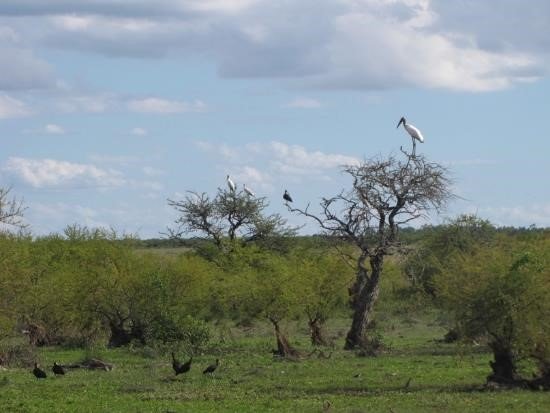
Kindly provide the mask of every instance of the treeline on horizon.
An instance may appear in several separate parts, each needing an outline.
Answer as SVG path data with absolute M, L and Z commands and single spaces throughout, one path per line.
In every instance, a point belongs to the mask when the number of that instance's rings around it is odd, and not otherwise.
M 136 246 L 147 248 L 176 248 L 181 247 L 192 248 L 199 247 L 212 242 L 207 238 L 198 237 L 178 238 L 158 237 L 160 238 L 135 238 Z M 407 227 L 400 229 L 400 237 L 403 242 L 408 243 L 412 243 L 420 241 L 427 235 L 446 227 L 446 224 L 438 225 L 426 225 L 419 228 Z M 496 233 L 526 237 L 536 235 L 550 234 L 550 227 L 538 227 L 533 224 L 527 227 L 521 226 L 506 226 L 494 227 L 495 234 Z M 310 235 L 296 235 L 290 238 L 287 242 L 306 245 L 310 245 L 327 246 L 334 242 L 334 238 L 328 235 L 322 234 L 312 234 Z

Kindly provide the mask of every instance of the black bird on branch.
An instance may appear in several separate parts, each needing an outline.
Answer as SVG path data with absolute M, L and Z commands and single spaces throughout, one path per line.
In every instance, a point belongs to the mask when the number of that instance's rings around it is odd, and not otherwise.
M 219 359 L 216 359 L 215 364 L 212 364 L 207 367 L 203 372 L 203 374 L 210 374 L 214 372 L 216 370 L 220 363 Z
M 180 374 L 185 373 L 189 371 L 191 367 L 193 357 L 189 357 L 191 358 L 186 362 L 182 364 L 175 358 L 175 355 L 173 351 L 172 354 L 172 366 L 176 376 Z
M 39 364 L 35 362 L 34 364 L 34 368 L 32 371 L 32 372 L 37 379 L 39 379 L 46 378 L 47 376 L 46 372 L 44 370 L 40 369 Z
M 288 202 L 293 202 L 293 200 L 287 190 L 285 188 L 285 191 L 283 195 L 283 199 Z
M 58 362 L 54 362 L 52 369 L 52 371 L 56 376 L 59 375 L 65 375 L 66 372 L 65 371 L 64 367 L 58 364 L 56 363 Z

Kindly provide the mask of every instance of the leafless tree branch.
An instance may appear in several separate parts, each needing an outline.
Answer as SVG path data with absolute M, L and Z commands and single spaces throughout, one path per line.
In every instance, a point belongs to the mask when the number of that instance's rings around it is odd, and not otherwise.
M 395 253 L 401 247 L 398 235 L 400 226 L 427 215 L 430 210 L 440 211 L 453 196 L 449 190 L 451 182 L 446 169 L 441 165 L 429 162 L 423 155 L 416 155 L 414 145 L 412 153 L 408 153 L 401 148 L 404 158 L 399 159 L 392 155 L 386 158 L 375 158 L 358 164 L 344 166 L 342 171 L 352 178 L 352 187 L 347 191 L 343 190 L 338 194 L 330 198 L 323 198 L 319 205 L 320 213 L 310 212 L 310 204 L 304 209 L 287 205 L 288 211 L 313 219 L 328 236 L 337 237 L 353 244 L 360 250 L 355 262 L 356 280 L 350 291 L 351 300 L 355 310 L 352 327 L 346 339 L 346 349 L 361 345 L 374 303 L 378 297 L 379 281 L 385 256 Z
M 23 206 L 23 199 L 9 198 L 11 188 L 0 188 L 0 223 L 21 229 L 23 229 L 27 227 L 23 220 L 24 212 L 27 208 Z

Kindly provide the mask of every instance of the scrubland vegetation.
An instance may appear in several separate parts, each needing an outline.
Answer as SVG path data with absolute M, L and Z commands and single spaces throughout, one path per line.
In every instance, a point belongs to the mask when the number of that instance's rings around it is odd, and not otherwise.
M 167 229 L 168 238 L 144 241 L 107 230 L 71 225 L 63 233 L 35 238 L 25 230 L 0 234 L 0 403 L 5 411 L 363 411 L 544 411 L 550 400 L 550 230 L 499 228 L 475 216 L 460 216 L 442 225 L 412 229 L 407 223 L 443 206 L 451 196 L 445 168 L 402 150 L 405 158 L 376 159 L 345 169 L 354 182 L 349 190 L 321 200 L 319 213 L 286 204 L 289 211 L 319 224 L 320 236 L 299 236 L 280 214 L 266 215 L 267 200 L 231 186 L 212 197 L 205 193 L 190 193 L 185 199 L 168 201 L 179 214 L 175 227 Z M 0 221 L 21 227 L 22 204 L 6 200 L 6 192 L 0 194 Z M 56 378 L 50 371 L 53 361 L 65 366 L 67 374 Z M 178 375 L 180 360 L 194 363 Z M 48 377 L 36 369 L 31 373 L 34 362 L 43 365 Z M 221 361 L 206 374 L 200 373 L 217 359 Z M 99 371 L 91 366 L 110 367 Z
M 38 237 L 7 235 L 0 237 L 1 287 L 1 327 L 0 354 L 4 370 L 0 371 L 1 400 L 5 411 L 245 411 L 435 411 L 445 410 L 494 411 L 512 410 L 543 411 L 550 400 L 547 392 L 532 391 L 548 388 L 550 281 L 547 262 L 550 250 L 550 232 L 543 230 L 498 230 L 475 217 L 461 217 L 446 225 L 406 231 L 403 235 L 413 245 L 408 255 L 391 257 L 384 269 L 379 302 L 371 328 L 371 349 L 343 350 L 350 313 L 348 288 L 354 281 L 354 270 L 343 263 L 340 253 L 351 245 L 333 249 L 333 240 L 321 237 L 295 237 L 277 252 L 250 245 L 235 247 L 231 254 L 217 252 L 206 243 L 181 248 L 180 253 L 158 247 L 147 247 L 139 240 L 117 237 L 114 233 L 72 226 L 62 235 Z M 35 359 L 48 369 L 56 361 L 66 365 L 95 356 L 116 364 L 112 372 L 71 369 L 66 376 L 37 381 L 30 372 Z M 183 357 L 193 355 L 195 366 L 187 375 L 175 377 L 170 366 L 171 350 Z M 222 365 L 212 377 L 203 377 L 200 370 L 219 357 Z M 280 356 L 278 340 L 283 340 L 293 351 Z M 488 375 L 490 383 L 501 383 L 494 388 L 486 386 Z

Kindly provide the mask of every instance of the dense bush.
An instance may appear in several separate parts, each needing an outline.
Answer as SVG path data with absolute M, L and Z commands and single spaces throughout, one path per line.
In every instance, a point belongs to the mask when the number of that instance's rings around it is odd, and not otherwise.
M 104 343 L 113 346 L 133 344 L 161 347 L 179 345 L 197 352 L 209 342 L 209 331 L 205 322 L 227 318 L 246 323 L 259 318 L 277 323 L 283 320 L 304 318 L 315 319 L 320 325 L 335 312 L 340 312 L 347 307 L 346 289 L 352 274 L 342 266 L 339 258 L 324 248 L 304 248 L 285 253 L 271 251 L 257 245 L 236 246 L 230 255 L 218 250 L 208 258 L 185 249 L 178 255 L 142 250 L 133 238 L 119 237 L 110 231 L 94 230 L 71 225 L 64 234 L 37 238 L 12 236 L 0 236 L 0 333 L 6 337 L 25 329 L 32 345 L 59 344 L 85 346 Z
M 495 381 L 513 382 L 521 379 L 519 369 L 520 364 L 528 360 L 535 361 L 539 367 L 538 371 L 532 373 L 539 378 L 548 374 L 547 368 L 550 363 L 550 242 L 546 238 L 527 242 L 519 242 L 505 235 L 492 245 L 480 248 L 466 255 L 455 255 L 445 272 L 438 275 L 435 281 L 437 292 L 443 304 L 454 315 L 458 329 L 464 337 L 477 339 L 485 337 L 495 359 L 491 364 L 493 372 L 489 378 Z
M 403 267 L 405 273 L 413 287 L 434 297 L 436 293 L 434 281 L 437 276 L 444 272 L 455 256 L 473 253 L 479 248 L 489 245 L 494 241 L 496 234 L 496 229 L 487 221 L 472 215 L 461 215 L 456 218 L 442 225 L 430 227 L 426 227 L 422 230 L 423 236 L 419 243 L 409 253 Z

